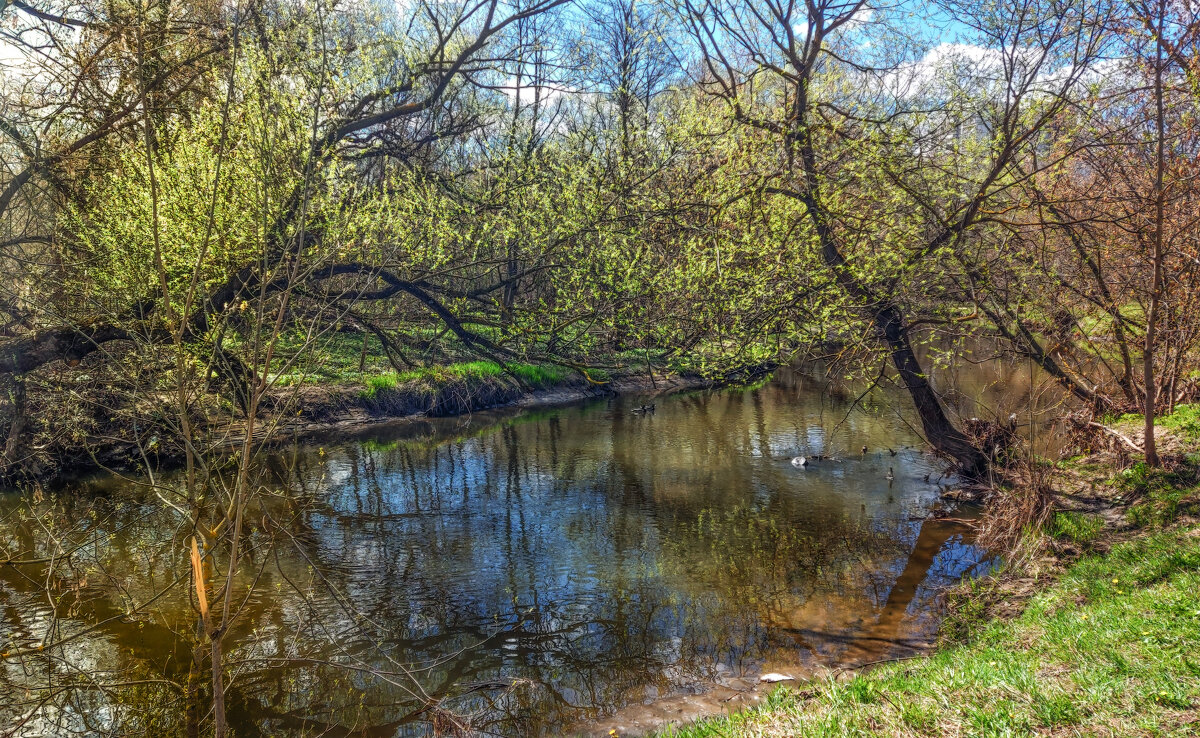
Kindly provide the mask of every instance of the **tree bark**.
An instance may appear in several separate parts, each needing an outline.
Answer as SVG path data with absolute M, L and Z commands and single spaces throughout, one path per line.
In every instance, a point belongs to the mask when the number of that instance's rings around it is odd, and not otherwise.
M 0 460 L 0 470 L 5 470 L 17 463 L 20 453 L 23 435 L 27 419 L 26 400 L 27 396 L 24 375 L 17 375 L 12 378 L 11 398 L 13 409 L 11 421 L 6 431 L 6 440 L 3 450 L 3 456 Z
M 958 465 L 961 473 L 972 478 L 979 478 L 986 472 L 987 459 L 947 417 L 941 402 L 921 367 L 912 347 L 899 310 L 896 306 L 888 303 L 874 315 L 875 323 L 889 348 L 893 362 L 904 385 L 910 394 L 927 440 L 939 451 L 953 458 Z
M 1145 390 L 1144 415 L 1144 449 L 1146 465 L 1160 466 L 1155 437 L 1155 416 L 1158 391 L 1154 368 L 1156 334 L 1163 270 L 1163 239 L 1165 199 L 1164 187 L 1165 153 L 1164 149 L 1165 127 L 1163 76 L 1163 44 L 1164 18 L 1166 11 L 1165 2 L 1160 0 L 1158 7 L 1159 15 L 1157 21 L 1154 92 L 1156 105 L 1155 204 L 1153 243 L 1151 261 L 1151 282 L 1143 358 L 1143 378 Z

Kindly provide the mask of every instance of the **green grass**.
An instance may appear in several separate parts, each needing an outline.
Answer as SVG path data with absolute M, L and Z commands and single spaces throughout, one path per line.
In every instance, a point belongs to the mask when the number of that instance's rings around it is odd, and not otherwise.
M 1092 542 L 1100 536 L 1104 528 L 1104 520 L 1098 516 L 1072 511 L 1062 511 L 1056 513 L 1050 523 L 1049 533 L 1056 538 L 1068 539 L 1078 544 L 1087 544 Z
M 664 731 L 660 735 L 680 738 L 901 735 L 1024 736 L 1032 734 L 1118 736 L 1193 736 L 1200 733 L 1200 548 L 1200 530 L 1159 531 L 1114 547 L 1107 555 L 1081 558 L 1062 578 L 1034 597 L 1019 619 L 988 622 L 970 642 L 910 661 L 888 664 L 845 681 L 826 680 L 804 685 L 804 691 L 786 688 L 774 692 L 765 703 L 746 712 Z
M 1129 507 L 1127 514 L 1129 521 L 1136 526 L 1143 528 L 1159 528 L 1169 526 L 1182 514 L 1188 513 L 1193 514 L 1200 512 L 1200 491 L 1194 488 L 1164 485 L 1151 491 L 1139 501 Z
M 1200 469 L 1194 456 L 1187 455 L 1183 464 L 1167 469 L 1154 469 L 1140 461 L 1119 472 L 1111 481 L 1133 501 L 1128 510 L 1127 516 L 1130 522 L 1139 527 L 1149 528 L 1166 526 L 1175 521 L 1180 514 L 1200 510 L 1200 489 L 1196 486 Z
M 1200 441 L 1200 404 L 1177 405 L 1173 413 L 1160 418 L 1158 422 L 1161 426 L 1170 430 L 1188 441 Z
M 419 382 L 434 387 L 462 380 L 475 380 L 512 375 L 517 377 L 530 387 L 537 389 L 552 386 L 564 380 L 568 372 L 564 368 L 550 365 L 510 364 L 505 367 L 491 361 L 471 361 L 439 366 L 426 367 L 402 372 L 388 372 L 372 375 L 365 380 L 366 388 L 361 394 L 366 398 L 373 398 L 378 392 L 390 390 L 402 385 Z
M 299 352 L 301 358 L 291 366 L 287 373 L 277 377 L 275 383 L 279 386 L 288 386 L 300 384 L 332 384 L 361 381 L 362 376 L 389 370 L 390 366 L 376 337 L 367 335 L 367 352 L 363 366 L 363 372 L 359 372 L 363 339 L 361 334 L 339 333 L 335 332 L 310 342 L 302 336 L 286 333 L 279 341 L 277 366 L 281 366 L 287 358 Z
M 1172 413 L 1156 417 L 1156 425 L 1171 431 L 1182 440 L 1194 443 L 1200 441 L 1200 404 L 1185 404 L 1176 406 Z M 1144 422 L 1144 415 L 1136 413 L 1128 413 L 1119 416 L 1107 415 L 1101 418 L 1104 424 L 1130 426 L 1140 428 Z
M 371 398 L 375 397 L 377 393 L 395 388 L 399 382 L 397 373 L 386 373 L 369 377 L 366 380 L 366 389 L 359 394 L 365 398 Z
M 537 388 L 544 388 L 561 382 L 567 376 L 567 371 L 561 367 L 545 365 L 515 364 L 510 364 L 507 369 L 514 375 L 522 379 L 527 385 Z

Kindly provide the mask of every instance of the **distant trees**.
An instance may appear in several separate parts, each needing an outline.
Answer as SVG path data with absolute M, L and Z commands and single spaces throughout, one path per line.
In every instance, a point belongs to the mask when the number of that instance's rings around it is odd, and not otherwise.
M 1175 407 L 1185 356 L 1195 351 L 1197 338 L 1197 293 L 1200 240 L 1195 233 L 1200 221 L 1200 192 L 1196 180 L 1200 143 L 1194 120 L 1200 103 L 1195 64 L 1197 45 L 1200 40 L 1200 10 L 1190 3 L 1154 2 L 1132 3 L 1116 29 L 1125 43 L 1127 76 L 1137 81 L 1126 90 L 1132 135 L 1111 150 L 1117 155 L 1103 171 L 1115 171 L 1108 179 L 1119 208 L 1116 218 L 1132 243 L 1146 277 L 1141 288 L 1134 291 L 1134 300 L 1141 305 L 1145 323 L 1142 347 L 1142 409 L 1144 416 L 1143 448 L 1147 464 L 1157 466 L 1160 462 L 1154 431 L 1156 412 Z M 1139 132 L 1138 118 L 1149 124 Z M 1153 172 L 1152 181 L 1146 181 L 1144 172 Z
M 972 283 L 972 299 L 990 326 L 1018 353 L 1029 357 L 1085 405 L 1100 414 L 1141 411 L 1145 415 L 1144 449 L 1148 463 L 1158 463 L 1153 433 L 1154 416 L 1195 395 L 1195 381 L 1186 375 L 1194 365 L 1196 348 L 1197 212 L 1195 165 L 1200 152 L 1193 122 L 1198 103 L 1192 62 L 1197 26 L 1193 10 L 1162 3 L 1127 7 L 1108 16 L 1107 57 L 1084 75 L 1085 93 L 1046 128 L 1046 140 L 1023 165 L 1008 212 L 979 255 L 990 265 L 988 283 Z
M 657 0 L 602 0 L 580 8 L 588 25 L 583 51 L 586 55 L 585 82 L 594 88 L 603 104 L 595 107 L 598 122 L 615 131 L 617 153 L 622 162 L 629 162 L 637 143 L 647 132 L 652 121 L 655 100 L 665 92 L 670 83 L 681 80 L 683 60 L 671 44 L 677 31 L 668 7 Z

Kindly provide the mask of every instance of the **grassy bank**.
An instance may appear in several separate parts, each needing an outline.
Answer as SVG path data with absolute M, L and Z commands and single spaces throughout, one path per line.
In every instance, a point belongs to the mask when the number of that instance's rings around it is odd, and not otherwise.
M 641 352 L 592 357 L 599 366 L 566 366 L 549 363 L 479 360 L 465 348 L 431 357 L 414 351 L 404 359 L 388 356 L 376 336 L 336 333 L 313 340 L 296 333 L 280 338 L 255 423 L 256 440 L 288 440 L 407 418 L 457 416 L 509 405 L 555 404 L 607 394 L 667 391 L 739 383 L 761 376 L 766 367 L 752 367 L 723 376 L 708 377 L 664 361 L 664 355 Z M 185 443 L 177 433 L 175 396 L 164 383 L 148 402 L 129 402 L 147 387 L 128 384 L 128 377 L 93 374 L 83 377 L 88 383 L 43 394 L 30 403 L 24 453 L 16 465 L 0 464 L 0 485 L 47 481 L 98 468 L 130 472 L 146 466 L 164 469 L 183 462 Z M 242 389 L 226 376 L 212 376 L 196 387 L 190 403 L 192 444 L 202 452 L 224 454 L 246 428 Z M 224 348 L 235 353 L 243 348 L 231 339 Z M 170 380 L 165 372 L 139 381 Z M 69 432 L 54 429 L 66 422 Z
M 965 585 L 956 596 L 946 644 L 931 654 L 776 690 L 760 705 L 745 712 L 661 731 L 660 738 L 740 738 L 775 736 L 1009 736 L 1038 735 L 1121 736 L 1200 736 L 1200 518 L 1200 490 L 1195 443 L 1195 407 L 1185 407 L 1165 422 L 1179 451 L 1170 470 L 1149 470 L 1137 461 L 1119 470 L 1111 456 L 1101 455 L 1063 465 L 1063 498 L 1044 530 L 1029 533 L 1039 540 L 1039 555 L 1005 572 Z M 1091 509 L 1068 509 L 1079 488 L 1093 491 Z
M 1019 619 L 991 622 L 967 644 L 942 649 L 928 657 L 885 665 L 847 680 L 829 680 L 774 692 L 762 706 L 740 714 L 661 733 L 678 738 L 762 736 L 941 735 L 1011 736 L 1044 733 L 1059 735 L 1198 735 L 1200 726 L 1200 528 L 1188 527 L 1157 532 L 1116 546 L 1107 555 L 1091 555 L 1074 564 L 1058 582 L 1033 598 Z
M 459 381 L 481 380 L 491 378 L 514 377 L 532 389 L 542 389 L 562 383 L 568 376 L 568 370 L 557 366 L 514 363 L 503 367 L 498 363 L 490 361 L 473 361 L 417 369 L 401 372 L 384 372 L 366 377 L 366 387 L 362 392 L 363 397 L 372 398 L 381 391 L 385 392 L 406 384 L 422 384 L 435 387 Z
M 495 361 L 477 360 L 470 350 L 463 348 L 451 354 L 431 359 L 422 355 L 408 357 L 424 365 L 405 371 L 397 371 L 378 339 L 371 335 L 335 333 L 312 342 L 302 335 L 287 334 L 280 339 L 278 357 L 273 368 L 275 386 L 284 387 L 299 385 L 322 386 L 345 386 L 364 383 L 377 386 L 393 386 L 419 379 L 433 382 L 514 374 L 534 388 L 543 388 L 560 382 L 577 372 L 561 366 L 513 362 L 502 367 Z M 630 374 L 645 373 L 646 353 L 603 355 L 602 362 L 622 367 L 622 373 Z M 655 369 L 661 373 L 679 373 L 689 368 L 656 360 Z M 599 369 L 588 369 L 588 375 L 595 381 L 608 381 L 608 373 Z M 651 358 L 659 359 L 660 351 Z

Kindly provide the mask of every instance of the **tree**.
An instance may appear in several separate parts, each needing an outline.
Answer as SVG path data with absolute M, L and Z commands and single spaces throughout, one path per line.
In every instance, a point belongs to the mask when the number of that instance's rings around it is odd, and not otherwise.
M 939 94 L 913 95 L 910 85 L 899 84 L 905 68 L 894 47 L 884 54 L 854 41 L 855 26 L 865 21 L 868 7 L 862 2 L 811 3 L 803 8 L 772 3 L 705 2 L 686 4 L 692 34 L 701 48 L 705 88 L 726 103 L 729 115 L 741 125 L 756 127 L 777 140 L 778 167 L 761 178 L 765 190 L 801 202 L 809 236 L 818 244 L 821 260 L 847 301 L 868 317 L 876 338 L 886 350 L 903 387 L 910 393 L 928 440 L 969 475 L 980 475 L 986 464 L 983 456 L 950 420 L 914 350 L 913 326 L 926 321 L 906 316 L 923 302 L 904 295 L 903 288 L 935 283 L 929 275 L 947 257 L 966 249 L 971 233 L 992 219 L 990 211 L 1011 185 L 1016 163 L 1063 104 L 1102 41 L 1088 23 L 1090 7 L 1050 8 L 1027 2 L 1009 3 L 987 9 L 952 7 L 961 22 L 974 22 L 994 65 Z M 981 130 L 971 153 L 955 141 L 965 125 Z M 1056 63 L 1065 63 L 1067 72 L 1047 77 Z
M 986 237 L 969 270 L 985 278 L 973 280 L 959 298 L 972 300 L 989 327 L 1096 413 L 1144 412 L 1148 425 L 1145 431 L 1147 462 L 1156 463 L 1152 429 L 1154 414 L 1169 409 L 1193 392 L 1180 373 L 1196 344 L 1194 291 L 1189 286 L 1196 276 L 1194 227 L 1197 195 L 1191 174 L 1197 143 L 1190 117 L 1195 98 L 1188 84 L 1189 68 L 1166 51 L 1195 45 L 1194 24 L 1177 15 L 1163 24 L 1157 12 L 1169 12 L 1166 6 L 1131 7 L 1109 17 L 1112 61 L 1088 75 L 1086 91 L 1046 129 L 1045 141 L 1020 164 L 1020 177 L 1006 215 Z M 1181 30 L 1169 39 L 1159 34 L 1159 26 Z

